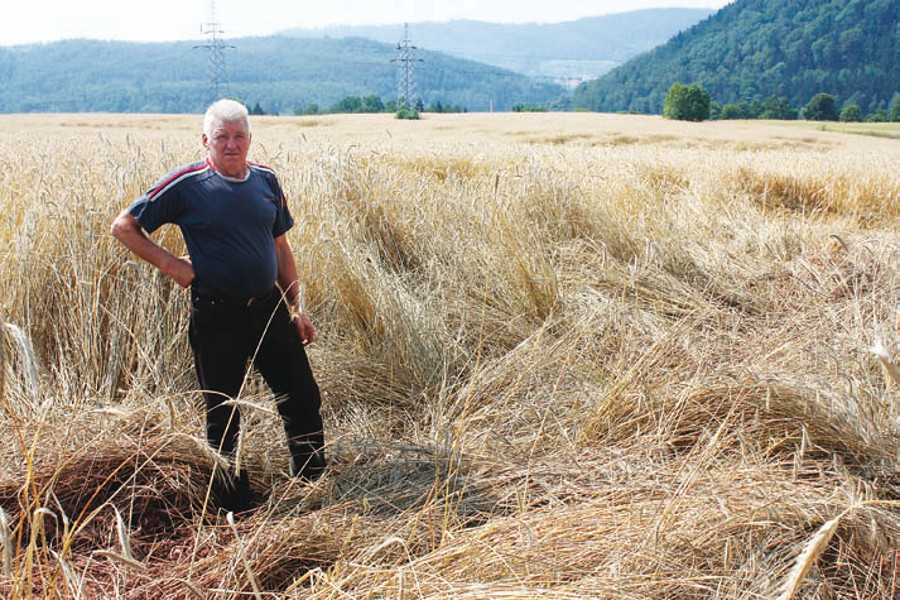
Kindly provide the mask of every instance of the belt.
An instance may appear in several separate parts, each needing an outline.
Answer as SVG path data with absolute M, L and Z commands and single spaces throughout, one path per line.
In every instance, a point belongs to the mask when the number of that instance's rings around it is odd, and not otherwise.
M 194 303 L 199 303 L 211 307 L 217 307 L 235 309 L 251 309 L 260 307 L 268 304 L 272 301 L 281 296 L 281 292 L 277 286 L 273 286 L 269 291 L 260 296 L 245 298 L 233 298 L 212 296 L 198 290 L 192 290 L 191 296 Z

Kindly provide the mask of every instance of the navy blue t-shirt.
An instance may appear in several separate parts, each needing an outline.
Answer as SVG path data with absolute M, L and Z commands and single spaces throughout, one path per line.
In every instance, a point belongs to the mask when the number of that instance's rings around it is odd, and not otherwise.
M 216 172 L 208 160 L 187 165 L 168 174 L 129 207 L 129 211 L 149 234 L 164 224 L 171 223 L 180 227 L 196 276 L 192 287 L 215 297 L 244 299 L 263 295 L 274 286 L 277 276 L 277 262 L 274 240 L 289 230 L 295 224 L 278 181 L 272 169 L 248 162 L 249 174 L 246 180 L 238 181 L 227 178 Z

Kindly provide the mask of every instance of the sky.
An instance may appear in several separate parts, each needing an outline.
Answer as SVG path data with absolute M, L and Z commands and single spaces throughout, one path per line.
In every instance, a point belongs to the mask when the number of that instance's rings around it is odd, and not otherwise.
M 568 21 L 590 16 L 661 7 L 721 8 L 732 0 L 529 0 L 317 0 L 313 2 L 296 0 L 153 0 L 4 0 L 0 25 L 0 46 L 6 46 L 75 38 L 141 41 L 204 40 L 200 25 L 210 22 L 213 2 L 221 36 L 227 38 L 271 34 L 291 27 L 326 28 L 331 25 L 391 24 L 468 19 L 502 23 L 547 23 Z

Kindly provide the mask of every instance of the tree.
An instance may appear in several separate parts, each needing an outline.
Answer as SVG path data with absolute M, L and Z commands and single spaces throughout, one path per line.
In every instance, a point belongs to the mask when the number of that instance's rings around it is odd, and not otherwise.
M 740 102 L 725 104 L 721 109 L 719 118 L 724 120 L 735 119 L 748 119 L 755 118 L 756 115 L 752 114 L 751 106 L 745 100 Z
M 786 97 L 771 97 L 762 102 L 762 111 L 758 117 L 762 119 L 789 120 L 796 120 L 798 116 L 798 110 L 791 105 Z
M 900 93 L 894 95 L 892 100 L 888 114 L 888 119 L 893 122 L 900 122 Z
M 817 93 L 810 101 L 803 110 L 805 120 L 818 121 L 837 121 L 839 117 L 834 96 L 826 93 Z
M 420 118 L 419 111 L 413 108 L 401 107 L 395 114 L 395 118 L 400 119 L 417 120 Z
M 847 103 L 843 107 L 839 116 L 841 122 L 858 122 L 862 121 L 862 113 L 858 104 L 854 103 Z
M 670 88 L 665 100 L 663 113 L 665 118 L 698 122 L 709 119 L 710 114 L 710 106 L 711 102 L 709 94 L 703 87 L 698 84 L 687 85 L 675 82 Z
M 385 107 L 383 102 L 379 95 L 374 94 L 367 96 L 362 99 L 361 112 L 368 113 L 377 113 L 382 112 L 385 108 Z
M 357 113 L 361 112 L 362 106 L 362 99 L 357 96 L 347 96 L 339 102 L 331 107 L 330 112 L 335 113 Z

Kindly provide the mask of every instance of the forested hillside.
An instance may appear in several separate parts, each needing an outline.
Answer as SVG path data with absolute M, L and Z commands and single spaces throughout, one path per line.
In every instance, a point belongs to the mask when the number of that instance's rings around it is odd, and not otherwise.
M 144 112 L 180 113 L 201 111 L 212 98 L 206 51 L 196 42 L 140 43 L 75 40 L 54 43 L 0 48 L 0 112 L 75 111 Z M 362 39 L 302 39 L 277 36 L 229 40 L 225 55 L 228 79 L 223 91 L 269 113 L 294 113 L 315 105 L 326 108 L 348 96 L 380 95 L 386 102 L 396 98 L 398 71 L 395 46 Z M 510 71 L 432 52 L 421 52 L 416 81 L 420 97 L 426 106 L 439 102 L 467 110 L 508 109 L 517 104 L 542 103 L 558 99 L 565 91 L 559 86 L 534 81 Z
M 840 103 L 855 102 L 867 113 L 887 106 L 895 92 L 900 91 L 900 0 L 737 0 L 709 18 L 675 37 L 666 44 L 636 58 L 599 79 L 580 86 L 574 94 L 574 105 L 594 110 L 660 113 L 669 87 L 675 82 L 698 83 L 707 89 L 714 100 L 724 103 L 783 96 L 796 106 L 803 106 L 819 91 L 834 95 Z
M 598 16 L 558 23 L 505 24 L 466 20 L 409 24 L 410 39 L 418 47 L 505 68 L 531 76 L 564 79 L 600 76 L 633 57 L 665 42 L 678 32 L 686 29 L 713 13 L 708 9 L 678 8 L 661 8 Z M 286 30 L 283 34 L 303 37 L 360 37 L 394 44 L 404 36 L 403 24 L 377 26 L 353 26 Z

